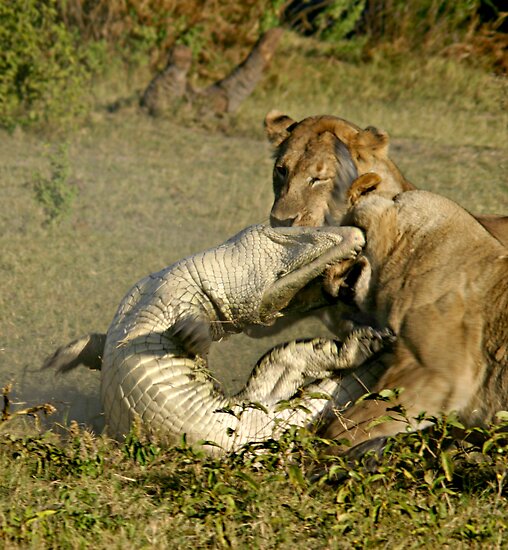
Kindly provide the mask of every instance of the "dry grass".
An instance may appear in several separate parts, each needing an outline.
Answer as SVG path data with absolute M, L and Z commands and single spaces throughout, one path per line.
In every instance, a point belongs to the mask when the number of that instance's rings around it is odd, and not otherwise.
M 23 400 L 55 399 L 74 403 L 82 413 L 97 410 L 97 377 L 87 371 L 78 373 L 56 383 L 51 373 L 37 371 L 44 357 L 59 345 L 89 330 L 105 330 L 123 294 L 140 277 L 191 253 L 216 244 L 248 224 L 266 220 L 271 201 L 271 162 L 269 146 L 263 140 L 262 117 L 274 106 L 298 117 L 325 112 L 337 114 L 363 125 L 378 124 L 393 136 L 392 155 L 406 174 L 419 186 L 446 194 L 476 212 L 505 212 L 508 204 L 506 113 L 499 107 L 507 84 L 496 78 L 442 61 L 435 61 L 436 75 L 429 61 L 417 89 L 410 90 L 418 60 L 407 60 L 398 73 L 381 64 L 337 65 L 318 57 L 314 64 L 308 63 L 308 50 L 297 55 L 290 40 L 280 52 L 279 63 L 301 65 L 300 79 L 271 73 L 264 87 L 249 100 L 224 133 L 216 131 L 224 122 L 185 128 L 181 121 L 153 121 L 128 108 L 112 115 L 98 107 L 95 122 L 69 136 L 70 183 L 80 189 L 69 220 L 51 229 L 43 226 L 44 217 L 31 188 L 35 172 L 48 170 L 47 150 L 55 150 L 55 143 L 44 144 L 39 137 L 21 133 L 2 137 L 3 146 L 0 152 L 0 184 L 3 190 L 0 211 L 1 258 L 0 265 L 4 291 L 0 295 L 0 371 L 3 383 L 12 381 Z M 256 345 L 255 350 L 233 358 L 240 381 L 261 347 Z M 284 48 L 293 53 L 284 61 Z

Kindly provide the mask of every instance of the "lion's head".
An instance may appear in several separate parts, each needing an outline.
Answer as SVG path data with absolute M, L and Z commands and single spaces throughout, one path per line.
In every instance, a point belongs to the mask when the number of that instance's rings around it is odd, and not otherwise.
M 274 202 L 271 212 L 271 225 L 317 226 L 340 222 L 347 208 L 347 193 L 351 184 L 359 175 L 369 172 L 377 172 L 382 178 L 382 192 L 391 198 L 400 192 L 415 188 L 404 177 L 388 156 L 389 138 L 386 133 L 373 127 L 361 128 L 343 119 L 328 115 L 309 117 L 297 122 L 291 118 L 276 111 L 272 111 L 265 117 L 265 128 L 269 140 L 275 148 L 275 162 L 273 176 Z

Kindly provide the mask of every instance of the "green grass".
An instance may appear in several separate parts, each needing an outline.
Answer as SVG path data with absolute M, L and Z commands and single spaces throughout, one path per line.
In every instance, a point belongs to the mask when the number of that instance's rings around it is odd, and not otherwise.
M 302 461 L 302 456 L 314 456 L 316 441 L 302 430 L 293 432 L 279 441 L 256 447 L 256 455 L 239 453 L 220 459 L 206 457 L 181 445 L 163 449 L 133 434 L 124 446 L 92 435 L 72 424 L 64 444 L 49 433 L 43 436 L 6 437 L 0 438 L 0 540 L 4 540 L 7 548 L 86 548 L 179 548 L 183 546 L 241 548 L 338 548 L 397 547 L 502 548 L 508 534 L 506 488 L 508 470 L 506 446 L 485 446 L 483 455 L 476 449 L 446 449 L 447 425 L 442 423 L 433 436 L 414 434 L 410 437 L 400 437 L 388 449 L 375 474 L 360 464 L 348 465 L 338 459 L 333 467 L 343 474 L 342 483 L 309 483 L 304 476 L 313 459 Z
M 376 124 L 392 135 L 392 157 L 416 185 L 448 195 L 475 213 L 507 213 L 508 199 L 507 83 L 504 79 L 444 60 L 409 59 L 356 65 L 330 60 L 293 38 L 286 38 L 263 84 L 232 119 L 190 124 L 186 114 L 171 120 L 149 120 L 130 106 L 110 115 L 105 108 L 109 101 L 133 92 L 124 79 L 100 83 L 96 109 L 88 125 L 62 138 L 68 145 L 68 184 L 78 190 L 67 217 L 58 224 L 45 224 L 47 215 L 33 193 L 34 173 L 52 174 L 47 154 L 60 146 L 60 138 L 18 132 L 1 135 L 0 162 L 0 384 L 14 383 L 14 400 L 30 405 L 50 401 L 57 406 L 56 420 L 66 425 L 73 419 L 101 429 L 98 374 L 82 370 L 61 378 L 39 370 L 44 358 L 72 338 L 91 331 L 105 331 L 123 294 L 141 277 L 191 253 L 217 244 L 249 224 L 267 220 L 271 199 L 271 152 L 263 137 L 262 120 L 267 111 L 275 107 L 297 118 L 318 113 L 336 114 L 362 125 Z M 163 450 L 145 466 L 130 459 L 121 447 L 80 433 L 74 445 L 35 436 L 30 448 L 5 438 L 5 428 L 0 435 L 0 546 L 14 547 L 175 547 L 189 543 L 199 547 L 228 545 L 254 548 L 402 546 L 503 547 L 506 537 L 506 498 L 499 495 L 494 469 L 469 487 L 446 481 L 437 492 L 397 471 L 381 482 L 351 477 L 345 488 L 321 486 L 317 493 L 294 484 L 287 464 L 279 470 L 203 459 L 176 449 Z M 320 323 L 304 321 L 276 337 L 253 341 L 241 335 L 213 350 L 214 371 L 229 391 L 240 387 L 259 353 L 283 338 L 323 333 Z M 129 76 L 129 86 L 137 87 L 136 75 Z

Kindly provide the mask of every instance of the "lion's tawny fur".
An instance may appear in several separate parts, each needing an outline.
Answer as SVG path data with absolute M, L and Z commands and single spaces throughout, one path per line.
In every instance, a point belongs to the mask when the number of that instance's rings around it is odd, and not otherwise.
M 360 178 L 351 190 L 353 205 L 343 222 L 365 230 L 367 243 L 362 260 L 368 264 L 358 281 L 357 306 L 380 327 L 390 327 L 398 337 L 392 352 L 381 359 L 389 368 L 379 383 L 377 390 L 401 388 L 397 403 L 401 405 L 412 419 L 422 412 L 432 415 L 456 411 L 466 426 L 481 425 L 494 419 L 495 413 L 508 407 L 508 255 L 506 249 L 470 214 L 454 202 L 438 195 L 423 191 L 411 191 L 390 199 L 378 195 L 372 176 Z M 346 418 L 338 418 L 327 427 L 325 437 L 348 439 L 355 445 L 376 437 L 391 435 L 408 428 L 402 420 L 370 425 L 371 421 L 385 414 L 398 415 L 386 409 L 395 405 L 378 401 L 364 401 L 353 406 L 346 414 Z M 414 420 L 413 428 L 425 427 Z

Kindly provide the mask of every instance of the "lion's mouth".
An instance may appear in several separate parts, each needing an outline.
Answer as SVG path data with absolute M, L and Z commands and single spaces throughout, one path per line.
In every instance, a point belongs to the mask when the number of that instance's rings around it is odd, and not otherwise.
M 341 302 L 347 305 L 355 305 L 356 292 L 355 287 L 363 272 L 364 262 L 360 261 L 354 263 L 343 275 L 335 291 L 330 288 L 330 283 L 324 283 L 325 275 L 317 278 L 309 283 L 297 293 L 283 311 L 285 316 L 295 313 L 304 313 L 324 307 L 328 307 Z
M 340 301 L 349 305 L 355 304 L 356 287 L 366 264 L 362 261 L 356 261 L 346 273 L 342 281 L 338 290 L 337 297 Z

